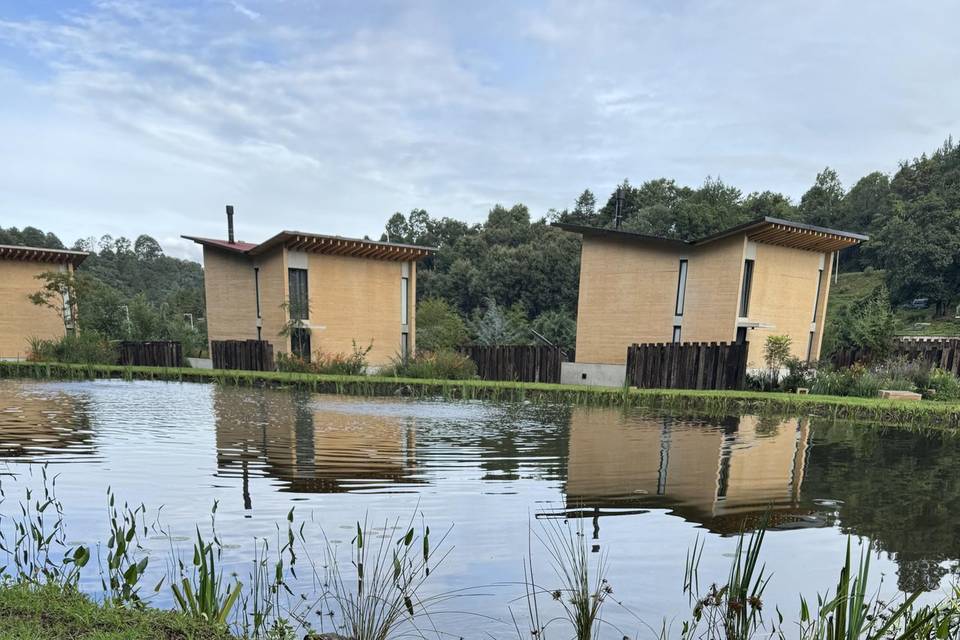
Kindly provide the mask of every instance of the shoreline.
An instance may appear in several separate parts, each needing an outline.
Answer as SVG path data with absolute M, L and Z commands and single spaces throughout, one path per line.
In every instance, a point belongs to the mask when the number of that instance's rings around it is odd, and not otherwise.
M 712 414 L 748 413 L 761 415 L 798 413 L 836 419 L 872 421 L 882 425 L 960 429 L 960 402 L 909 401 L 841 396 L 805 395 L 776 392 L 591 387 L 555 384 L 473 380 L 441 380 L 364 376 L 342 376 L 278 372 L 49 363 L 2 361 L 0 365 L 0 379 L 21 378 L 40 380 L 86 380 L 107 379 L 213 383 L 240 386 L 302 389 L 320 393 L 366 396 L 440 397 L 453 399 L 557 403 L 590 406 L 663 408 Z

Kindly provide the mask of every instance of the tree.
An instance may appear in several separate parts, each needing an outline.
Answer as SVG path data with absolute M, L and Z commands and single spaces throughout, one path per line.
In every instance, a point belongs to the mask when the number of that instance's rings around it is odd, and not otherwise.
M 768 191 L 750 193 L 744 200 L 743 209 L 748 219 L 755 219 L 767 216 L 790 220 L 797 217 L 796 209 L 791 202 L 789 197 L 782 194 Z
M 471 320 L 470 324 L 476 344 L 488 346 L 529 344 L 530 340 L 526 320 L 522 312 L 518 308 L 506 309 L 499 306 L 493 298 L 487 298 L 485 310 L 478 309 Z
M 809 224 L 830 227 L 835 225 L 839 217 L 841 203 L 844 197 L 844 191 L 837 172 L 829 167 L 817 174 L 814 184 L 802 197 L 797 210 L 801 220 Z
M 574 348 L 576 343 L 576 321 L 570 313 L 560 310 L 548 310 L 536 317 L 532 323 L 532 329 L 555 345 L 564 348 Z
M 883 359 L 892 348 L 897 326 L 886 287 L 881 286 L 833 316 L 826 327 L 824 341 L 825 347 L 824 352 L 829 355 L 845 349 L 854 349 L 863 350 L 876 359 Z
M 137 256 L 141 260 L 154 260 L 164 255 L 159 243 L 155 239 L 148 235 L 140 235 L 136 240 L 134 246 L 134 250 Z
M 771 335 L 766 338 L 764 349 L 764 360 L 768 370 L 769 380 L 771 387 L 776 387 L 780 372 L 791 354 L 792 338 L 788 335 Z
M 89 280 L 70 271 L 51 272 L 42 273 L 35 277 L 43 283 L 38 291 L 28 296 L 31 302 L 35 305 L 52 309 L 62 319 L 66 333 L 72 333 L 76 330 L 77 319 L 77 303 L 84 297 L 84 293 L 90 286 Z
M 431 298 L 418 303 L 416 322 L 416 341 L 418 351 L 433 352 L 455 349 L 465 344 L 469 339 L 466 325 L 463 319 L 447 301 L 437 298 Z

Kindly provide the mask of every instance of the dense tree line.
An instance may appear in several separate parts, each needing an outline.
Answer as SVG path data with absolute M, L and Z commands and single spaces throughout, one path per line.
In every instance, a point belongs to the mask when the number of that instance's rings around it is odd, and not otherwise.
M 183 342 L 187 352 L 196 352 L 205 344 L 203 272 L 199 263 L 166 256 L 158 242 L 148 235 L 142 235 L 132 242 L 124 237 L 114 238 L 106 234 L 98 240 L 93 238 L 77 240 L 70 248 L 85 251 L 90 254 L 77 270 L 77 277 L 82 280 L 83 296 L 79 296 L 79 319 L 84 331 L 93 331 L 110 340 L 130 339 L 143 340 L 175 339 Z M 0 228 L 0 244 L 8 244 L 63 249 L 64 245 L 56 235 L 31 227 L 20 228 Z M 38 281 L 37 289 L 44 284 Z
M 388 220 L 383 239 L 438 247 L 438 253 L 420 267 L 418 297 L 443 299 L 464 318 L 478 321 L 496 304 L 511 312 L 515 325 L 550 316 L 551 338 L 564 343 L 572 342 L 579 278 L 579 240 L 550 226 L 551 221 L 612 228 L 619 190 L 623 229 L 635 232 L 678 239 L 695 239 L 765 215 L 871 235 L 871 240 L 841 255 L 842 270 L 884 269 L 893 305 L 917 297 L 928 297 L 941 315 L 960 289 L 960 148 L 949 138 L 939 150 L 902 164 L 892 177 L 880 172 L 869 173 L 845 190 L 836 171 L 827 167 L 816 176 L 813 184 L 796 203 L 784 194 L 768 191 L 745 194 L 719 179 L 709 178 L 698 188 L 683 186 L 668 178 L 651 179 L 636 186 L 625 180 L 601 205 L 590 190 L 583 191 L 568 210 L 552 210 L 534 221 L 525 205 L 494 206 L 484 223 L 471 225 L 448 217 L 435 218 L 422 209 L 393 214 Z

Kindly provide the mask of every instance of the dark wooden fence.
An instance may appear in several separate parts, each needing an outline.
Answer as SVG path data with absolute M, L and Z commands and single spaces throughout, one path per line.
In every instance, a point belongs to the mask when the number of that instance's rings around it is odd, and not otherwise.
M 558 347 L 543 345 L 528 345 L 486 346 L 470 345 L 460 350 L 476 364 L 479 377 L 484 380 L 559 383 L 560 377 L 561 363 L 567 361 L 569 355 Z
M 261 340 L 226 340 L 224 341 L 211 341 L 211 356 L 213 368 L 218 369 L 250 370 L 255 371 L 275 371 L 275 367 L 272 344 Z
M 662 343 L 634 344 L 627 349 L 627 378 L 631 386 L 646 388 L 711 389 L 744 389 L 749 342 L 740 344 L 732 343 Z
M 182 347 L 180 342 L 170 341 L 121 341 L 118 346 L 118 363 L 125 366 L 131 366 L 178 367 L 182 366 Z
M 896 340 L 891 352 L 891 356 L 923 361 L 930 365 L 944 369 L 960 376 L 960 338 L 952 337 L 901 337 Z M 867 349 L 848 349 L 836 352 L 831 357 L 831 361 L 835 366 L 844 367 L 860 362 L 870 362 L 873 358 L 873 354 Z

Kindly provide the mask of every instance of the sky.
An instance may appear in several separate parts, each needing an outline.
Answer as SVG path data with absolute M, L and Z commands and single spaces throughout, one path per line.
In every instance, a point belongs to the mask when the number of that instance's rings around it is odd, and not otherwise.
M 899 162 L 938 148 L 947 136 L 960 134 L 960 3 L 953 0 L 889 1 L 545 1 L 526 2 L 223 0 L 165 2 L 106 0 L 89 2 L 0 0 L 0 226 L 33 226 L 55 233 L 69 245 L 78 237 L 152 234 L 170 255 L 199 259 L 200 251 L 179 234 L 225 237 L 224 204 L 234 204 L 238 239 L 258 242 L 283 229 L 377 238 L 391 213 L 425 207 L 432 215 L 481 222 L 494 204 L 525 203 L 535 218 L 570 205 L 586 187 L 602 200 L 626 177 L 633 183 L 664 176 L 693 187 L 714 176 L 747 192 L 770 189 L 798 200 L 824 166 L 835 167 L 847 188 L 872 170 L 895 171 Z

